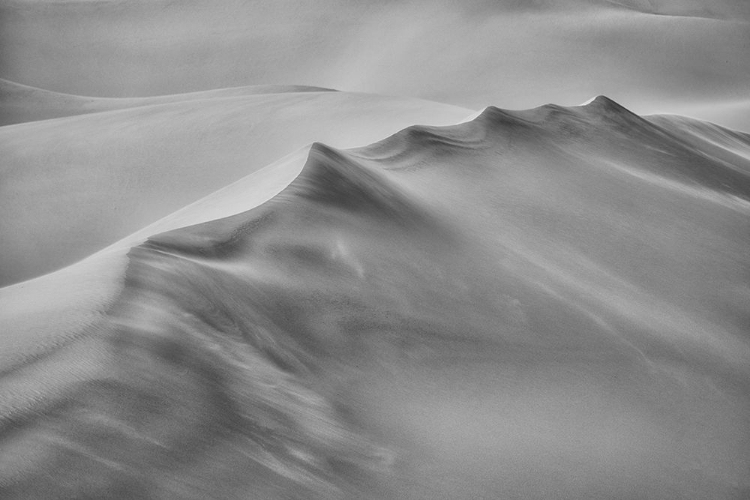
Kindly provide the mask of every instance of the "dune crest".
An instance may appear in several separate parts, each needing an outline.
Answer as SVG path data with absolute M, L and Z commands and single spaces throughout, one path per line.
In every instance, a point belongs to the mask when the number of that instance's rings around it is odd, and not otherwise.
M 200 218 L 204 207 L 226 213 L 239 206 L 255 182 L 237 183 L 152 226 L 171 230 L 124 240 L 118 252 L 132 242 L 125 269 L 105 278 L 121 285 L 104 309 L 88 312 L 85 336 L 41 356 L 18 363 L 1 377 L 0 492 L 4 497 L 58 496 L 200 498 L 329 498 L 607 498 L 625 491 L 642 498 L 739 498 L 748 493 L 750 354 L 747 331 L 750 184 L 741 156 L 716 153 L 728 142 L 750 147 L 742 134 L 706 142 L 714 130 L 667 117 L 645 120 L 605 97 L 582 107 L 549 106 L 518 112 L 489 107 L 470 121 L 449 126 L 412 126 L 369 146 L 345 150 L 317 142 L 282 162 L 249 177 L 268 189 L 251 209 L 209 222 Z M 73 361 L 83 369 L 55 382 L 41 376 Z M 48 319 L 26 317 L 25 329 L 49 328 Z M 192 214 L 200 224 L 174 228 Z M 685 138 L 700 132 L 704 140 L 692 143 Z
M 6 237 L 0 240 L 0 286 L 39 276 L 77 261 L 288 154 L 319 139 L 340 148 L 369 144 L 414 123 L 450 124 L 466 117 L 472 110 L 422 100 L 340 92 L 291 92 L 218 98 L 199 101 L 180 101 L 0 127 L 0 155 L 5 159 L 0 168 L 0 230 Z

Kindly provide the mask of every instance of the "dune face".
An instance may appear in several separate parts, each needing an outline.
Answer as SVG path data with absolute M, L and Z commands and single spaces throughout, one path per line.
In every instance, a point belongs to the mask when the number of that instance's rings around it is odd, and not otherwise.
M 347 150 L 315 142 L 296 171 L 294 158 L 259 175 L 290 175 L 290 184 L 252 210 L 153 235 L 130 249 L 119 279 L 119 287 L 106 304 L 94 304 L 84 335 L 3 367 L 0 494 L 4 498 L 401 498 L 405 499 L 578 498 L 742 499 L 750 495 L 750 346 L 749 342 L 750 142 L 747 136 L 699 122 L 665 116 L 644 119 L 602 96 L 581 107 L 545 106 L 521 112 L 489 107 L 471 121 L 451 126 L 412 126 L 369 146 Z M 246 195 L 237 187 L 205 199 L 170 220 L 187 220 L 209 207 L 227 211 Z M 19 324 L 30 329 L 51 327 L 29 313 Z M 40 374 L 68 373 L 50 382 Z M 54 274 L 28 283 L 41 287 Z M 63 369 L 74 360 L 78 372 Z
M 750 53 L 750 3 L 745 0 L 532 0 L 403 1 L 7 0 L 0 2 L 0 498 L 344 500 L 606 499 L 743 500 L 750 498 Z
M 187 205 L 318 139 L 341 148 L 366 145 L 415 123 L 443 125 L 463 120 L 472 110 L 417 99 L 377 96 L 344 92 L 311 91 L 255 94 L 256 88 L 204 92 L 197 95 L 142 99 L 130 106 L 111 99 L 126 108 L 0 127 L 0 234 L 0 285 L 7 285 L 47 273 L 77 261 Z

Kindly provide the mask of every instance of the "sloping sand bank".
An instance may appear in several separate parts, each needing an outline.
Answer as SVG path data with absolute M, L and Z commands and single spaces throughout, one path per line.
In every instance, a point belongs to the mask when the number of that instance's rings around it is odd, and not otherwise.
M 0 434 L 0 491 L 3 497 L 348 499 L 605 498 L 741 499 L 750 493 L 750 358 L 749 319 L 750 170 L 742 155 L 716 152 L 731 141 L 737 151 L 750 146 L 741 135 L 713 139 L 716 129 L 667 117 L 645 120 L 602 96 L 581 107 L 547 106 L 517 113 L 489 107 L 472 121 L 449 127 L 413 126 L 368 147 L 345 150 L 317 143 L 256 174 L 261 194 L 236 184 L 164 220 L 159 235 L 142 233 L 61 272 L 0 290 L 6 344 L 22 331 L 46 340 L 32 345 L 23 336 L 3 358 Z M 61 338 L 53 318 L 37 316 L 39 291 L 48 290 L 50 299 L 77 288 L 86 272 L 107 299 L 67 300 L 68 335 Z M 200 213 L 211 210 L 227 217 L 202 223 Z M 192 209 L 200 225 L 171 229 L 190 220 Z M 37 287 L 24 303 L 23 287 Z
M 209 93 L 218 97 L 199 100 L 181 100 L 132 108 L 0 127 L 0 234 L 0 286 L 32 278 L 70 264 L 318 139 L 339 147 L 363 146 L 415 123 L 438 125 L 454 123 L 471 114 L 471 110 L 423 100 L 341 92 L 294 92 L 254 95 L 224 96 L 227 91 Z

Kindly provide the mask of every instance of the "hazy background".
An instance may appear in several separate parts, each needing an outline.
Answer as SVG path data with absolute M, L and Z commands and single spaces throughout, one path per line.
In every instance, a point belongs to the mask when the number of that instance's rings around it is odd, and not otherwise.
M 148 96 L 254 84 L 277 83 L 313 85 L 347 90 L 422 97 L 477 109 L 492 105 L 508 108 L 527 108 L 550 102 L 573 106 L 597 94 L 607 95 L 640 113 L 679 113 L 750 131 L 750 3 L 742 0 L 637 0 L 507 1 L 473 0 L 462 2 L 414 0 L 399 1 L 323 0 L 314 2 L 229 0 L 220 2 L 201 0 L 90 0 L 86 1 L 4 0 L 0 3 L 0 78 L 60 92 L 96 96 Z

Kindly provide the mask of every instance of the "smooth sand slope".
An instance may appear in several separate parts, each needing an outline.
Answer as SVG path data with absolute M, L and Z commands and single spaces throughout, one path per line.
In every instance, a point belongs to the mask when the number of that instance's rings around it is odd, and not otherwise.
M 0 308 L 7 331 L 0 389 L 0 494 L 5 498 L 148 498 L 371 499 L 581 498 L 742 499 L 750 495 L 750 354 L 749 321 L 750 167 L 741 152 L 750 147 L 747 137 L 706 124 L 671 117 L 641 118 L 602 96 L 583 107 L 547 106 L 519 113 L 489 107 L 472 121 L 449 127 L 413 126 L 368 147 L 346 151 L 318 143 L 202 200 L 145 231 L 61 272 L 0 290 Z M 39 316 L 41 290 L 68 312 L 69 327 L 62 339 L 52 318 Z M 143 238 L 150 232 L 257 205 L 247 212 Z M 107 291 L 105 300 L 92 297 L 91 287 Z M 30 343 L 20 332 L 31 332 L 44 342 Z
M 668 16 L 694 17 L 733 21 L 750 21 L 750 5 L 742 0 L 721 0 L 714 2 L 707 2 L 703 0 L 606 0 L 610 3 L 646 13 Z
M 260 85 L 219 89 L 200 92 L 139 98 L 108 98 L 90 97 L 59 93 L 20 84 L 6 80 L 0 79 L 0 126 L 26 122 L 143 106 L 190 101 L 203 101 L 211 99 L 252 95 L 299 92 L 320 92 L 328 89 L 295 85 Z
M 244 85 L 291 82 L 346 90 L 419 97 L 478 109 L 491 102 L 510 109 L 527 108 L 550 102 L 573 105 L 599 92 L 613 96 L 641 114 L 658 112 L 684 114 L 738 127 L 713 110 L 747 97 L 750 78 L 750 4 L 745 0 L 495 0 L 447 1 L 403 0 L 398 2 L 331 0 L 302 3 L 292 0 L 260 1 L 224 0 L 220 8 L 208 0 L 166 1 L 91 0 L 83 1 L 9 0 L 0 3 L 0 78 L 51 90 L 82 95 L 130 97 L 178 93 Z M 706 106 L 688 113 L 697 100 Z M 750 122 L 746 117 L 741 125 L 750 132 Z
M 75 262 L 156 220 L 318 139 L 339 147 L 365 146 L 413 123 L 443 125 L 456 122 L 469 115 L 472 110 L 416 99 L 388 97 L 341 92 L 298 92 L 226 96 L 249 89 L 231 89 L 202 94 L 216 97 L 194 100 L 179 96 L 159 99 L 177 101 L 132 108 L 0 127 L 0 261 L 0 286 L 35 277 Z
M 693 117 L 700 117 L 703 121 L 707 121 L 720 124 L 726 127 L 745 134 L 750 133 L 750 92 L 745 92 L 740 99 L 723 100 L 713 99 L 703 100 L 699 99 L 683 106 L 680 111 L 680 115 L 685 115 Z M 668 106 L 664 106 L 661 111 L 668 113 Z M 658 106 L 655 110 L 659 111 Z

